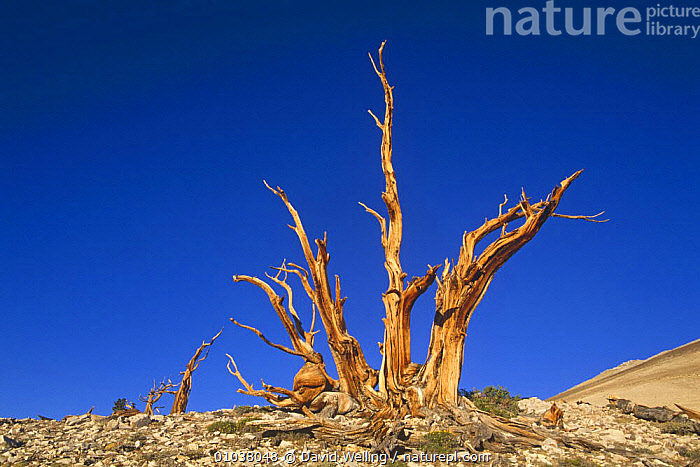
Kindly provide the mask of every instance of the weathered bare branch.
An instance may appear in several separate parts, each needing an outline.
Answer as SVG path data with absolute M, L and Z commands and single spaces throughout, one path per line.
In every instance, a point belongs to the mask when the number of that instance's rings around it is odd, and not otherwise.
M 302 267 L 294 263 L 289 262 L 284 266 L 283 271 L 287 273 L 292 273 L 298 276 L 303 287 L 308 297 L 313 301 L 314 299 L 314 291 L 310 284 L 308 280 L 308 271 Z
M 473 313 L 483 297 L 498 269 L 521 248 L 532 239 L 549 217 L 554 217 L 555 211 L 565 191 L 583 171 L 577 171 L 554 188 L 546 199 L 532 204 L 522 189 L 520 203 L 504 212 L 499 205 L 500 216 L 487 220 L 476 230 L 465 233 L 457 264 L 450 274 L 444 278 L 436 294 L 436 310 L 427 361 L 420 371 L 420 379 L 425 386 L 429 404 L 454 404 L 457 396 L 457 384 L 460 378 L 466 331 Z M 502 235 L 486 247 L 478 257 L 474 257 L 475 246 L 487 235 L 500 228 Z M 506 234 L 502 226 L 524 217 L 526 222 Z M 585 220 L 591 220 L 592 216 L 577 216 Z M 454 354 L 459 358 L 445 357 Z
M 172 390 L 172 388 L 177 387 L 179 383 L 173 383 L 169 377 L 167 383 L 164 377 L 158 386 L 155 379 L 153 383 L 153 387 L 149 391 L 147 397 L 139 396 L 139 399 L 146 404 L 143 412 L 149 415 L 153 415 L 155 409 L 154 404 L 159 401 L 164 394 L 176 394 L 176 391 Z
M 206 359 L 210 351 L 210 347 L 223 331 L 223 327 L 209 342 L 203 341 L 201 345 L 187 364 L 185 370 L 180 373 L 184 376 L 179 384 L 179 388 L 175 395 L 175 399 L 172 406 L 171 411 L 172 414 L 185 413 L 189 397 L 192 387 L 192 374 L 198 367 L 200 363 Z M 206 351 L 203 357 L 201 355 L 205 348 Z
M 556 217 L 585 220 L 591 222 L 607 222 L 607 220 L 594 219 L 604 213 L 604 211 L 592 216 L 581 215 L 577 216 L 558 214 L 553 211 L 562 195 L 572 181 L 576 179 L 582 172 L 581 170 L 564 180 L 553 192 L 549 194 L 546 200 L 531 204 L 522 191 L 520 203 L 501 214 L 504 203 L 499 204 L 499 217 L 488 219 L 478 228 L 470 232 L 464 232 L 463 243 L 458 263 L 458 268 L 463 271 L 473 260 L 474 251 L 476 246 L 484 237 L 500 228 L 502 237 L 506 235 L 505 228 L 508 224 L 527 216 L 528 209 L 532 215 L 547 209 L 546 217 Z M 557 199 L 553 206 L 552 198 L 556 193 Z
M 383 125 L 376 115 L 370 110 L 368 110 L 368 113 L 372 116 L 375 121 L 375 122 L 379 128 L 383 128 Z M 370 53 L 370 58 L 372 58 L 371 55 Z
M 677 407 L 685 414 L 690 418 L 696 420 L 700 421 L 700 412 L 695 410 L 690 409 L 682 406 L 678 404 L 673 404 Z
M 402 213 L 399 201 L 397 183 L 392 161 L 393 144 L 392 140 L 393 122 L 393 87 L 389 85 L 386 75 L 383 57 L 383 51 L 386 41 L 381 44 L 378 52 L 379 62 L 379 70 L 370 53 L 370 57 L 375 71 L 380 79 L 384 90 L 385 102 L 385 113 L 383 123 L 378 125 L 382 131 L 381 155 L 382 169 L 385 176 L 385 190 L 382 196 L 389 214 L 389 222 L 385 232 L 383 245 L 385 250 L 385 267 L 389 276 L 389 284 L 387 290 L 394 290 L 403 291 L 403 280 L 405 276 L 400 264 L 400 250 L 403 230 L 402 219 Z M 368 212 L 374 212 L 365 207 Z M 378 121 L 377 116 L 371 115 Z
M 600 220 L 595 218 L 605 213 L 605 211 L 601 211 L 600 213 L 593 215 L 567 215 L 556 213 L 554 213 L 550 216 L 555 217 L 571 219 L 579 219 L 584 220 L 590 222 L 602 223 L 610 221 L 608 219 L 604 219 Z
M 380 225 L 381 233 L 381 244 L 383 248 L 387 247 L 386 221 L 384 217 L 383 217 L 375 211 L 364 204 L 365 203 L 360 202 L 359 203 L 366 211 L 374 216 L 378 221 Z
M 306 354 L 294 350 L 279 344 L 274 343 L 268 340 L 261 331 L 253 327 L 240 323 L 233 318 L 229 318 L 231 322 L 240 327 L 251 331 L 257 335 L 264 342 L 268 345 L 272 347 L 292 355 L 304 357 Z
M 382 195 L 388 214 L 388 221 L 375 211 L 360 203 L 363 207 L 379 221 L 380 225 L 385 259 L 384 264 L 389 279 L 387 289 L 382 298 L 385 310 L 384 323 L 385 327 L 384 342 L 381 347 L 383 356 L 379 384 L 379 393 L 397 407 L 408 404 L 412 413 L 417 413 L 418 408 L 413 406 L 418 399 L 409 395 L 414 393 L 409 390 L 407 395 L 406 388 L 416 370 L 416 365 L 411 362 L 410 327 L 411 311 L 416 301 L 434 281 L 439 267 L 429 267 L 428 272 L 421 278 L 415 278 L 404 288 L 404 280 L 407 274 L 402 269 L 400 255 L 403 230 L 403 218 L 398 192 L 396 176 L 392 161 L 393 149 L 392 134 L 394 105 L 393 90 L 387 79 L 383 56 L 384 42 L 380 47 L 378 53 L 379 67 L 370 53 L 370 57 L 374 70 L 380 79 L 384 91 L 385 111 L 383 123 L 370 111 L 378 126 L 382 131 L 381 156 L 382 168 L 385 178 L 385 190 Z
M 263 181 L 265 186 L 282 200 L 293 218 L 295 225 L 290 227 L 298 236 L 303 252 L 308 264 L 311 267 L 312 277 L 316 283 L 316 277 L 314 277 L 314 269 L 311 265 L 315 264 L 315 259 L 310 244 L 299 215 L 295 208 L 291 204 L 285 192 L 279 187 L 275 189 L 270 186 L 264 179 Z
M 264 182 L 267 188 L 279 197 L 283 201 L 294 221 L 290 228 L 297 234 L 309 269 L 310 284 L 304 270 L 290 262 L 288 271 L 297 275 L 301 280 L 305 290 L 316 307 L 325 329 L 330 349 L 338 371 L 340 387 L 352 396 L 361 397 L 366 391 L 360 392 L 360 388 L 369 387 L 369 393 L 376 382 L 376 371 L 367 364 L 364 354 L 357 340 L 348 333 L 342 310 L 344 299 L 337 296 L 333 297 L 328 276 L 328 263 L 330 259 L 327 249 L 327 237 L 324 232 L 324 239 L 316 239 L 317 252 L 314 257 L 308 237 L 304 229 L 300 216 L 289 200 L 286 194 L 280 187 L 272 188 L 268 183 Z M 313 335 L 306 337 L 309 341 L 313 342 Z
M 499 204 L 499 218 L 502 214 L 502 211 L 503 207 L 507 204 L 508 200 L 507 195 L 504 194 L 504 202 Z
M 287 293 L 288 301 L 288 310 L 292 317 L 297 333 L 301 336 L 305 336 L 305 332 L 303 328 L 302 322 L 293 305 L 293 291 L 290 285 L 286 281 L 288 273 L 285 267 L 285 261 L 280 268 L 272 268 L 278 270 L 278 271 L 276 276 L 271 276 L 266 273 L 266 277 L 272 280 L 279 285 L 284 288 Z M 279 275 L 284 271 L 284 277 L 279 280 Z
M 240 372 L 232 356 L 227 353 L 226 355 L 229 360 L 227 367 L 228 371 L 234 376 L 236 376 L 245 389 L 238 389 L 237 392 L 248 395 L 265 398 L 269 402 L 279 407 L 296 407 L 298 404 L 291 398 L 284 399 L 277 395 L 265 390 L 256 390 L 247 382 Z M 231 367 L 232 364 L 233 370 Z
M 318 330 L 314 331 L 314 329 L 316 318 L 316 309 L 315 304 L 312 303 L 312 320 L 308 334 L 311 339 L 311 343 L 313 346 L 313 336 L 321 330 Z
M 239 389 L 238 392 L 264 398 L 279 407 L 300 408 L 311 403 L 313 399 L 325 390 L 336 387 L 337 382 L 329 377 L 326 372 L 323 364 L 305 363 L 295 376 L 293 391 L 285 388 L 273 386 L 261 381 L 263 390 L 255 390 L 245 379 L 240 372 L 234 360 L 230 355 L 226 354 L 229 360 L 226 367 L 230 373 L 238 378 L 245 389 Z M 287 396 L 285 398 L 279 396 Z
M 427 273 L 423 276 L 412 279 L 408 285 L 403 295 L 403 300 L 402 307 L 404 313 L 409 313 L 417 299 L 431 286 L 436 277 L 437 271 L 442 265 L 430 266 L 429 264 Z
M 291 354 L 300 356 L 306 360 L 318 363 L 322 362 L 322 357 L 319 353 L 314 351 L 306 336 L 298 316 L 295 316 L 297 322 L 296 326 L 284 305 L 284 298 L 276 294 L 272 287 L 264 281 L 254 276 L 238 275 L 233 277 L 234 282 L 244 281 L 255 285 L 264 291 L 267 295 L 271 304 L 292 342 L 293 350 L 279 344 L 275 344 L 266 339 L 260 331 L 252 327 L 240 324 L 231 318 L 231 321 L 238 325 L 254 332 L 265 342 L 275 348 Z M 277 278 L 267 275 L 270 279 L 284 286 L 289 294 L 291 289 L 286 282 L 282 281 Z M 276 268 L 281 271 L 285 271 L 284 262 L 282 268 Z

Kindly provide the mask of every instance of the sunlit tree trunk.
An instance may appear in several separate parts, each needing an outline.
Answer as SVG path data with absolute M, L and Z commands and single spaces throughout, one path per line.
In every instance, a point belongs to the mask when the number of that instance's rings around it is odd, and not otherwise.
M 570 216 L 554 213 L 562 196 L 581 171 L 566 178 L 543 200 L 532 203 L 523 191 L 517 203 L 506 210 L 507 198 L 498 207 L 498 214 L 473 231 L 464 232 L 457 264 L 428 265 L 425 274 L 407 281 L 400 260 L 403 224 L 396 174 L 392 163 L 393 89 L 387 79 L 383 56 L 384 42 L 379 50 L 377 63 L 369 56 L 384 90 L 385 110 L 382 120 L 369 111 L 382 133 L 381 165 L 385 180 L 385 189 L 382 196 L 389 218 L 360 203 L 379 222 L 388 286 L 382 297 L 384 308 L 384 338 L 380 346 L 383 360 L 379 369 L 370 367 L 358 342 L 348 331 L 343 312 L 344 301 L 340 289 L 340 278 L 336 275 L 332 286 L 328 273 L 329 256 L 327 236 L 315 241 L 316 252 L 311 246 L 299 215 L 282 189 L 265 185 L 283 201 L 293 220 L 291 227 L 299 239 L 306 265 L 283 262 L 275 275 L 266 275 L 268 280 L 284 289 L 287 295 L 279 296 L 268 282 L 252 276 L 234 276 L 234 281 L 249 282 L 264 290 L 292 342 L 291 348 L 271 342 L 258 330 L 231 320 L 236 324 L 254 332 L 267 344 L 304 360 L 304 366 L 295 377 L 293 391 L 264 384 L 262 389 L 255 389 L 245 380 L 230 355 L 229 370 L 246 387 L 238 392 L 263 397 L 275 405 L 306 410 L 321 393 L 330 391 L 347 394 L 365 411 L 387 417 L 401 417 L 409 413 L 420 417 L 422 407 L 456 407 L 464 356 L 466 331 L 473 313 L 482 299 L 498 269 L 536 234 L 549 217 L 559 217 L 599 222 L 595 216 Z M 427 357 L 423 365 L 413 362 L 411 356 L 411 314 L 414 303 L 437 281 L 436 305 Z M 307 332 L 294 306 L 292 288 L 286 280 L 294 275 L 313 305 L 311 326 Z M 338 377 L 335 381 L 326 372 L 323 358 L 314 348 L 316 312 L 320 316 Z M 485 237 L 497 231 L 500 236 L 476 255 L 475 248 Z M 520 225 L 508 230 L 517 220 Z

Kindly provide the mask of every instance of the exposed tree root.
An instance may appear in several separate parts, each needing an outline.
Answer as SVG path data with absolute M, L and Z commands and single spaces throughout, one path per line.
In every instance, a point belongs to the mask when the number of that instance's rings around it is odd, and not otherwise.
M 462 450 L 472 452 L 516 453 L 520 450 L 541 447 L 546 439 L 551 439 L 563 446 L 583 452 L 606 452 L 626 457 L 631 460 L 640 458 L 638 453 L 615 447 L 608 447 L 600 443 L 569 434 L 562 428 L 547 428 L 539 426 L 536 418 L 508 419 L 490 414 L 462 402 L 462 407 L 438 408 L 427 411 L 427 416 L 437 420 L 442 429 L 451 433 L 459 440 Z M 354 426 L 318 416 L 303 408 L 306 418 L 288 418 L 280 420 L 264 420 L 248 422 L 266 430 L 270 435 L 281 432 L 311 432 L 314 437 L 325 441 L 330 444 L 346 445 L 350 443 L 362 446 L 376 452 L 392 455 L 420 449 L 423 439 L 411 423 L 411 419 L 400 420 L 389 410 L 381 411 L 365 417 L 348 417 L 357 422 Z

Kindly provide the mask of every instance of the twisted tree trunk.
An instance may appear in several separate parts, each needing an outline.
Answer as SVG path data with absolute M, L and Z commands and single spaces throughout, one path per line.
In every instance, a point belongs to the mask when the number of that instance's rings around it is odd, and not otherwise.
M 234 276 L 234 281 L 246 281 L 259 287 L 267 294 L 292 343 L 293 349 L 271 342 L 258 330 L 231 320 L 236 324 L 254 332 L 267 344 L 304 360 L 304 366 L 295 378 L 293 391 L 264 384 L 261 390 L 254 389 L 243 377 L 231 356 L 228 369 L 245 386 L 238 392 L 263 397 L 278 406 L 306 409 L 322 391 L 335 391 L 347 394 L 365 411 L 375 414 L 375 419 L 402 417 L 408 413 L 420 416 L 422 407 L 456 407 L 463 360 L 466 331 L 473 313 L 499 268 L 514 254 L 536 235 L 548 218 L 559 217 L 597 222 L 596 216 L 568 216 L 555 213 L 562 196 L 581 171 L 565 179 L 543 200 L 532 204 L 523 191 L 518 204 L 504 211 L 508 199 L 500 204 L 498 216 L 487 220 L 477 229 L 464 233 L 457 263 L 452 266 L 446 259 L 444 265 L 428 266 L 426 273 L 407 282 L 400 259 L 403 229 L 396 175 L 392 164 L 393 88 L 388 82 L 384 64 L 382 43 L 378 55 L 378 67 L 370 53 L 370 59 L 384 89 L 385 110 L 383 121 L 369 111 L 382 132 L 381 163 L 385 181 L 385 190 L 382 196 L 388 215 L 388 220 L 376 211 L 359 203 L 379 221 L 388 285 L 382 296 L 385 312 L 381 367 L 375 370 L 369 366 L 359 343 L 349 332 L 345 323 L 339 277 L 335 276 L 334 291 L 328 276 L 329 253 L 327 247 L 327 236 L 315 241 L 317 249 L 314 254 L 299 215 L 282 189 L 266 186 L 284 202 L 295 224 L 289 226 L 299 237 L 307 268 L 291 263 L 282 263 L 275 276 L 265 275 L 286 291 L 287 305 L 266 281 L 250 276 Z M 418 299 L 433 283 L 437 281 L 436 306 L 427 358 L 423 364 L 414 363 L 411 358 L 410 329 L 411 310 Z M 293 303 L 292 288 L 287 281 L 290 274 L 296 276 L 313 305 L 311 328 L 306 332 Z M 322 356 L 313 349 L 316 312 L 320 315 L 339 379 L 333 380 L 326 371 Z M 489 234 L 500 230 L 500 236 L 476 256 L 474 247 Z M 523 218 L 523 224 L 507 232 L 507 225 Z M 439 267 L 443 267 L 441 278 L 437 278 Z

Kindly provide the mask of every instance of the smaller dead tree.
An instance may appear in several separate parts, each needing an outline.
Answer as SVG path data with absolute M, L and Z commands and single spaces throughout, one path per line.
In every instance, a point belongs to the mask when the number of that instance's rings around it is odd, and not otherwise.
M 201 345 L 187 364 L 185 370 L 179 373 L 184 376 L 179 384 L 179 389 L 175 394 L 175 398 L 170 413 L 173 414 L 181 414 L 186 412 L 189 397 L 192 387 L 192 373 L 198 368 L 199 364 L 207 358 L 211 346 L 223 331 L 223 327 L 209 342 L 203 341 Z M 206 351 L 203 357 L 201 355 L 206 347 Z
M 153 382 L 153 386 L 146 397 L 139 396 L 139 399 L 146 404 L 143 412 L 148 415 L 154 415 L 154 409 L 162 408 L 164 407 L 154 407 L 154 404 L 159 401 L 164 394 L 175 394 L 178 392 L 172 389 L 178 386 L 178 384 L 171 381 L 169 377 L 166 383 L 165 378 L 156 387 L 156 381 Z

